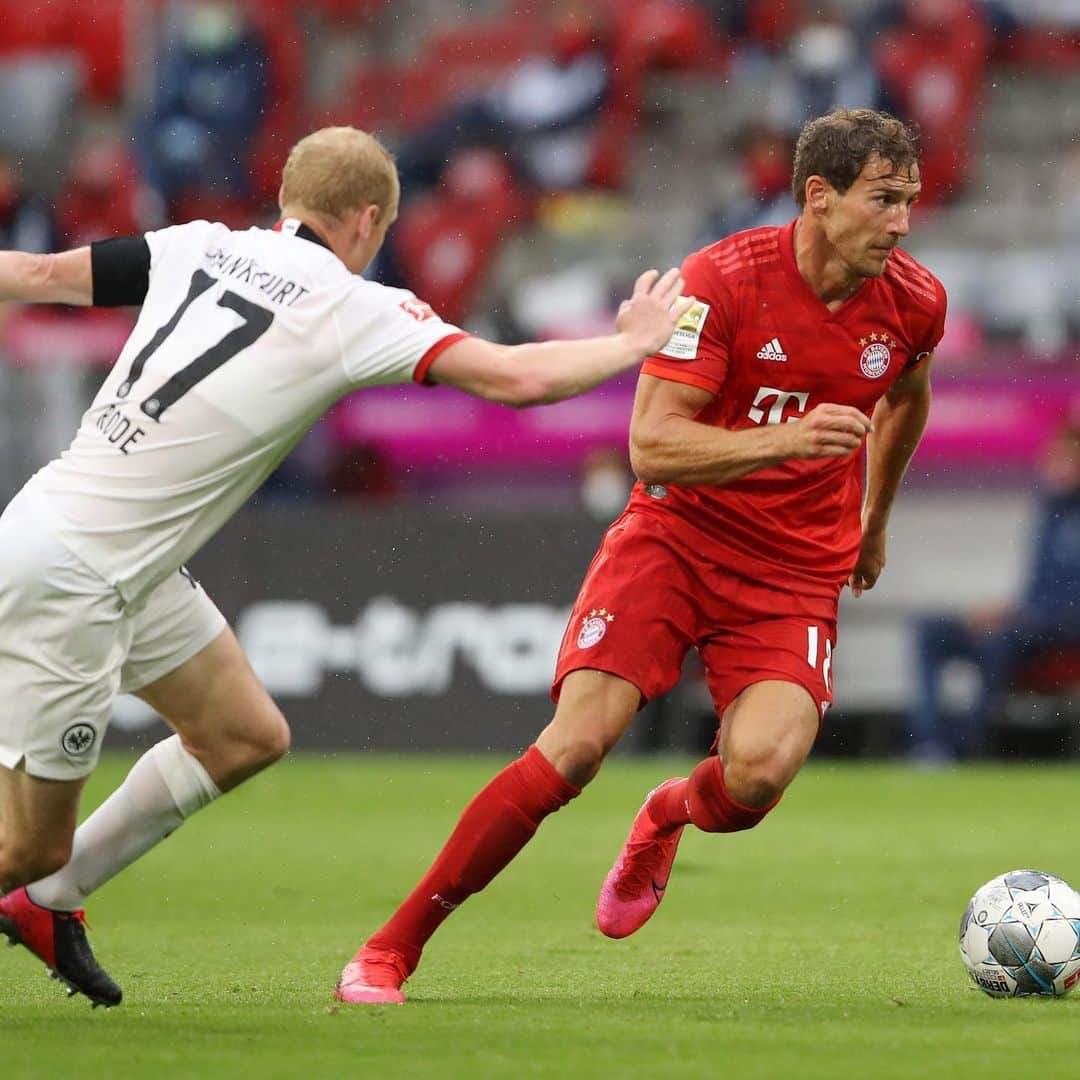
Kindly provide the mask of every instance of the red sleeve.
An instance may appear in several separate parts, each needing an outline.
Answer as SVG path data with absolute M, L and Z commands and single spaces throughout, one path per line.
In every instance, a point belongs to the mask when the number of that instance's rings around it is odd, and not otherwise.
M 943 285 L 935 277 L 934 282 L 937 295 L 937 302 L 933 308 L 927 330 L 917 345 L 912 357 L 905 366 L 904 370 L 909 371 L 919 367 L 937 347 L 943 335 L 947 308 L 947 296 Z
M 734 310 L 733 298 L 712 262 L 702 251 L 689 256 L 684 262 L 681 270 L 685 283 L 685 295 L 694 297 L 696 302 L 682 318 L 667 345 L 658 353 L 646 360 L 642 372 L 666 380 L 692 385 L 716 395 L 723 386 L 729 360 Z

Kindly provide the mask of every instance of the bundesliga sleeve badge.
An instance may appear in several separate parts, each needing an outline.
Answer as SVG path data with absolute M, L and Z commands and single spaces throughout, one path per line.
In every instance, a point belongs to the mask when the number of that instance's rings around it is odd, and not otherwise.
M 696 300 L 681 317 L 671 337 L 659 354 L 678 359 L 692 359 L 696 357 L 703 328 L 710 308 L 708 304 Z M 687 298 L 679 296 L 679 302 Z

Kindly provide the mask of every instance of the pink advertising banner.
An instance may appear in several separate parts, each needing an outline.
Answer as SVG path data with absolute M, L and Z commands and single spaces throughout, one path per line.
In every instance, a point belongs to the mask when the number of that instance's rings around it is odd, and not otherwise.
M 576 464 L 586 450 L 598 445 L 625 446 L 635 383 L 630 377 L 566 403 L 519 411 L 472 399 L 445 388 L 389 388 L 365 391 L 340 402 L 328 419 L 331 434 L 341 444 L 373 443 L 400 466 L 434 470 L 489 465 L 553 467 Z M 935 380 L 932 415 L 917 458 L 922 467 L 958 465 L 1028 467 L 1038 460 L 1050 435 L 1066 415 L 1080 412 L 1080 372 L 1050 374 L 1020 366 L 1009 373 L 942 375 Z
M 367 389 L 342 400 L 326 418 L 327 433 L 340 446 L 373 445 L 399 467 L 428 471 L 500 468 L 576 468 L 585 452 L 596 446 L 625 447 L 636 379 L 630 374 L 569 402 L 519 411 L 475 399 L 446 388 L 410 386 Z M 1073 348 L 1047 362 L 1000 348 L 980 350 L 978 362 L 951 370 L 943 361 L 934 377 L 934 405 L 917 460 L 921 467 L 1025 468 L 1037 462 L 1050 434 L 1067 414 L 1080 415 L 1080 354 Z M 26 367 L 91 366 L 105 368 L 113 363 L 134 323 L 130 313 L 119 308 L 75 312 L 49 308 L 17 309 L 0 332 L 0 355 L 9 362 Z

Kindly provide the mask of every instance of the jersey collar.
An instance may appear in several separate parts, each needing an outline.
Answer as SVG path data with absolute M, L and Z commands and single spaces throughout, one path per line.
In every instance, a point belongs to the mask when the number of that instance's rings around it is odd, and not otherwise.
M 327 242 L 306 224 L 294 218 L 281 219 L 273 228 L 273 231 L 280 232 L 310 241 L 331 250 Z
M 872 290 L 877 279 L 864 279 L 858 289 L 845 300 L 835 310 L 830 310 L 827 305 L 815 291 L 799 269 L 795 252 L 795 231 L 799 219 L 796 218 L 780 230 L 780 245 L 781 259 L 794 286 L 801 294 L 805 302 L 818 313 L 824 313 L 825 321 L 834 321 L 846 316 L 852 310 L 858 308 Z

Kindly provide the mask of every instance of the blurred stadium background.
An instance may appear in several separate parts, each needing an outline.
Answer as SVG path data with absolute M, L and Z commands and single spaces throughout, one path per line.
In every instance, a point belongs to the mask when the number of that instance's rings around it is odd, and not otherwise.
M 191 0 L 1 0 L 0 18 L 0 246 L 47 251 L 203 216 L 241 227 L 272 224 L 279 171 L 291 142 L 318 125 L 347 122 L 376 132 L 397 154 L 404 185 L 401 216 L 373 275 L 412 288 L 449 320 L 502 341 L 583 334 L 611 325 L 617 299 L 643 267 L 671 265 L 724 232 L 795 216 L 787 186 L 793 138 L 804 120 L 834 104 L 882 106 L 922 126 L 925 188 L 908 246 L 948 287 L 951 317 L 936 362 L 935 411 L 897 507 L 887 574 L 871 596 L 843 603 L 835 700 L 821 754 L 904 755 L 912 690 L 912 618 L 931 611 L 963 612 L 1014 600 L 1027 575 L 1042 456 L 1054 429 L 1080 408 L 1080 8 L 1079 0 L 610 0 L 596 3 L 489 0 Z M 629 480 L 625 447 L 632 378 L 559 406 L 517 413 L 431 389 L 369 391 L 342 402 L 301 444 L 259 497 L 194 564 L 308 748 L 509 749 L 524 744 L 547 719 L 546 690 L 565 614 L 602 530 L 621 508 Z M 7 499 L 33 470 L 63 448 L 132 323 L 131 312 L 19 308 L 0 307 L 0 497 Z M 1080 669 L 1059 666 L 1054 676 L 1016 686 L 985 717 L 990 751 L 1025 756 L 1074 751 Z M 712 722 L 691 665 L 682 687 L 644 713 L 627 749 L 701 750 Z M 157 737 L 154 718 L 129 698 L 119 703 L 112 745 L 139 745 Z M 961 703 L 973 693 L 970 669 L 950 666 L 945 693 Z

